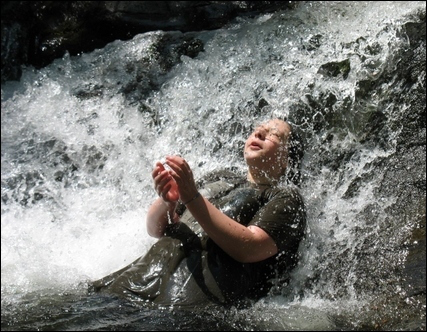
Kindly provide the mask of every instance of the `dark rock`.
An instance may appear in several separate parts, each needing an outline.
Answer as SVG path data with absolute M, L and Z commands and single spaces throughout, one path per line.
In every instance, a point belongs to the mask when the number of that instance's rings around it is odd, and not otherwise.
M 21 74 L 20 70 L 21 65 L 31 65 L 37 68 L 44 67 L 55 59 L 61 57 L 67 52 L 74 55 L 84 52 L 90 52 L 97 48 L 101 48 L 115 40 L 128 40 L 138 34 L 155 30 L 171 31 L 176 30 L 183 32 L 218 29 L 230 22 L 239 15 L 252 16 L 290 7 L 291 2 L 285 1 L 59 1 L 2 1 L 1 8 L 2 47 L 1 55 L 2 59 L 2 82 L 9 80 L 19 80 Z M 197 54 L 200 50 L 201 45 L 194 41 L 181 46 L 185 49 L 178 51 L 191 57 Z
M 347 78 L 351 68 L 350 67 L 350 61 L 349 59 L 345 59 L 345 60 L 337 62 L 333 62 L 327 63 L 323 65 L 319 68 L 318 73 L 322 74 L 329 77 L 336 77 L 341 74 L 344 79 L 346 79 Z

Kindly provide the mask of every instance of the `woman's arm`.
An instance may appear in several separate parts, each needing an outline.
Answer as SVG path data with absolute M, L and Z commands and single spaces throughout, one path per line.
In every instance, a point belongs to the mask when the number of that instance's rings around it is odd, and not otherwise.
M 167 225 L 169 224 L 169 221 L 176 222 L 180 219 L 175 213 L 175 209 L 176 203 L 167 203 L 161 198 L 156 199 L 152 205 L 151 205 L 147 214 L 146 221 L 147 231 L 150 236 L 157 238 L 159 238 L 163 236 Z
M 234 259 L 243 263 L 251 263 L 264 260 L 276 254 L 278 250 L 274 240 L 263 230 L 256 226 L 244 226 L 230 218 L 218 209 L 206 199 L 201 196 L 187 205 L 187 208 L 212 240 Z
M 234 259 L 238 261 L 247 263 L 261 261 L 270 257 L 277 253 L 277 247 L 273 239 L 263 230 L 256 226 L 251 226 L 247 227 L 238 223 L 223 213 L 212 204 L 208 200 L 201 196 L 194 199 L 197 195 L 197 190 L 191 169 L 184 159 L 176 156 L 166 157 L 167 163 L 172 169 L 171 174 L 178 185 L 180 199 L 186 204 L 187 208 L 212 240 Z
M 162 237 L 169 222 L 179 222 L 179 217 L 175 212 L 179 196 L 171 181 L 174 181 L 167 170 L 163 166 L 159 161 L 153 170 L 152 175 L 156 192 L 161 196 L 151 205 L 147 214 L 146 221 L 147 231 L 149 235 L 158 238 Z

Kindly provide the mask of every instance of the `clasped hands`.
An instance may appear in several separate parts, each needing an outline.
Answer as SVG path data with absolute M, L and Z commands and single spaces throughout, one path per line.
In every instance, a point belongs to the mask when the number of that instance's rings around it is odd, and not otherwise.
M 157 193 L 166 203 L 176 205 L 177 201 L 185 202 L 191 200 L 197 193 L 197 187 L 195 183 L 192 171 L 186 160 L 179 156 L 175 155 L 171 156 L 167 156 L 165 163 L 157 162 L 152 172 L 152 177 L 154 181 L 154 187 Z

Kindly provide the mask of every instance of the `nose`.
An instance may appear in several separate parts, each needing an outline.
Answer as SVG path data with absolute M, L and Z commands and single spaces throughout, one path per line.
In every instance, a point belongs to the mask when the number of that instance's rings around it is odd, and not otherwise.
M 266 137 L 266 133 L 265 129 L 261 128 L 256 128 L 254 132 L 255 137 L 262 140 Z

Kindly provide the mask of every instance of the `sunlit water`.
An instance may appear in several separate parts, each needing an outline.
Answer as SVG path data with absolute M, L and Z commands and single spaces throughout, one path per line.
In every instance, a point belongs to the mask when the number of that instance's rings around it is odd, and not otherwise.
M 25 68 L 21 82 L 8 82 L 2 86 L 1 150 L 2 156 L 1 273 L 2 308 L 2 329 L 62 329 L 145 330 L 196 329 L 308 330 L 361 329 L 372 295 L 370 286 L 363 290 L 359 269 L 370 262 L 361 260 L 357 251 L 366 240 L 376 239 L 371 246 L 382 246 L 387 208 L 394 200 L 375 197 L 374 190 L 381 175 L 368 183 L 349 199 L 344 197 L 352 180 L 366 172 L 373 160 L 392 153 L 395 146 L 391 136 L 386 147 L 364 146 L 359 139 L 367 120 L 364 107 L 339 108 L 354 99 L 356 83 L 380 75 L 396 63 L 394 52 L 407 42 L 398 33 L 401 25 L 418 10 L 425 10 L 425 2 L 323 2 L 301 3 L 296 9 L 261 16 L 255 19 L 241 19 L 224 29 L 198 33 L 197 38 L 204 42 L 204 51 L 194 58 L 182 56 L 182 62 L 165 75 L 151 50 L 163 32 L 153 32 L 136 36 L 130 41 L 116 41 L 99 50 L 73 57 L 67 55 L 42 70 Z M 232 165 L 243 170 L 242 146 L 252 125 L 273 115 L 289 116 L 298 122 L 307 141 L 302 192 L 308 208 L 308 234 L 301 247 L 302 259 L 289 285 L 283 287 L 281 296 L 269 296 L 247 309 L 215 310 L 136 307 L 116 299 L 86 295 L 87 281 L 99 278 L 128 264 L 145 253 L 155 241 L 146 234 L 144 221 L 148 206 L 155 197 L 150 174 L 153 164 L 168 154 L 179 153 L 187 159 L 197 178 L 213 170 Z M 294 105 L 308 103 L 307 94 L 315 96 L 331 90 L 338 99 L 334 106 L 335 118 L 333 125 L 316 128 L 324 114 L 299 114 Z M 323 64 L 350 59 L 351 67 L 347 77 L 329 77 L 317 73 Z M 357 153 L 335 172 L 322 163 L 321 155 L 344 153 L 351 150 Z M 404 256 L 376 257 L 375 263 L 386 270 L 391 259 L 394 264 Z M 360 218 L 360 212 L 376 205 L 375 222 Z M 386 99 L 387 95 L 371 98 L 368 106 L 375 107 Z M 150 90 L 149 78 L 161 86 Z M 403 229 L 393 237 L 405 237 L 407 230 Z

